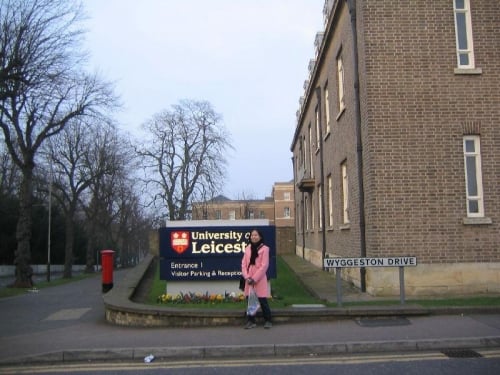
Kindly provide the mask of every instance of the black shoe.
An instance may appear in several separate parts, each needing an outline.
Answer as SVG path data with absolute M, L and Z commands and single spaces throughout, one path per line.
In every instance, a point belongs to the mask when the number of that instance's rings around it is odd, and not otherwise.
M 256 328 L 257 324 L 256 326 L 256 323 L 249 321 L 248 321 L 245 326 L 244 329 L 251 329 Z

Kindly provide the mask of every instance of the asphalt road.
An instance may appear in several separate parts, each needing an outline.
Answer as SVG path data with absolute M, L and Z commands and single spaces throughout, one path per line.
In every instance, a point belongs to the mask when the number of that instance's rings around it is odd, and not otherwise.
M 273 355 L 286 355 L 287 350 L 300 348 L 303 355 L 315 355 L 318 351 L 327 353 L 340 347 L 355 352 L 395 350 L 406 351 L 406 343 L 417 343 L 421 349 L 456 346 L 473 348 L 486 342 L 488 347 L 500 347 L 500 315 L 492 314 L 455 315 L 418 317 L 404 319 L 363 321 L 359 319 L 347 319 L 334 321 L 285 324 L 275 324 L 271 330 L 265 330 L 261 327 L 251 330 L 244 330 L 240 327 L 166 328 L 136 328 L 111 325 L 105 321 L 101 289 L 101 280 L 98 276 L 14 297 L 0 299 L 0 363 L 21 361 L 31 356 L 37 356 L 37 360 L 62 361 L 113 359 L 125 357 L 140 361 L 148 354 L 153 354 L 159 359 L 165 351 L 178 357 L 199 359 L 209 353 L 213 356 L 239 355 L 243 352 L 251 356 L 261 352 L 263 348 Z M 113 278 L 116 286 L 127 270 L 119 270 Z
M 445 354 L 437 352 L 411 353 L 387 353 L 372 355 L 367 354 L 330 356 L 299 358 L 259 359 L 248 358 L 225 360 L 175 362 L 171 361 L 144 363 L 117 362 L 83 363 L 47 365 L 29 365 L 0 368 L 0 373 L 17 374 L 34 374 L 45 375 L 59 373 L 78 375 L 82 374 L 117 375 L 139 375 L 180 374 L 184 375 L 217 374 L 221 375 L 228 374 L 252 375 L 256 373 L 278 375 L 299 374 L 374 375 L 401 374 L 410 375 L 468 375 L 472 374 L 493 375 L 500 373 L 500 351 L 485 350 L 481 352 L 482 357 L 470 358 L 448 358 Z

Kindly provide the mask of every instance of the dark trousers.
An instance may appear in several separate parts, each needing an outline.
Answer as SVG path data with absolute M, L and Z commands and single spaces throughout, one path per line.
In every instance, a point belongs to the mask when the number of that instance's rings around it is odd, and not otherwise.
M 263 298 L 258 297 L 264 319 L 266 321 L 272 322 L 272 317 L 271 310 L 269 306 L 268 301 L 266 297 L 261 297 Z M 248 321 L 255 322 L 255 316 L 247 316 Z

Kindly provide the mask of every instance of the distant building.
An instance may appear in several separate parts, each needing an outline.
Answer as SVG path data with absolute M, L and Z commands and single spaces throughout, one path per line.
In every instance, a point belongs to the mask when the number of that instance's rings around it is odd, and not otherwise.
M 192 206 L 192 216 L 193 220 L 231 220 L 254 219 L 268 219 L 272 225 L 274 223 L 274 202 L 271 196 L 261 200 L 252 199 L 244 200 L 232 200 L 222 195 L 218 196 L 205 202 L 195 202 Z
M 216 197 L 205 202 L 195 202 L 192 206 L 192 220 L 233 220 L 256 219 L 265 219 L 269 220 L 270 225 L 276 225 L 277 253 L 294 252 L 295 246 L 295 215 L 294 186 L 293 181 L 288 182 L 277 182 L 273 185 L 272 192 L 272 196 L 261 200 L 257 199 L 248 199 L 232 200 L 222 195 Z
M 500 292 L 500 68 L 499 47 L 500 35 L 498 2 L 481 0 L 413 1 L 389 0 L 326 0 L 324 10 L 326 28 L 315 37 L 316 54 L 310 63 L 291 147 L 293 153 L 296 214 L 296 253 L 321 268 L 325 257 L 372 257 L 417 256 L 419 266 L 405 270 L 406 293 L 410 295 L 449 295 Z M 345 269 L 343 276 L 371 294 L 378 295 L 397 295 L 399 291 L 398 269 L 391 268 Z
M 276 227 L 295 227 L 295 213 L 294 190 L 294 186 L 293 181 L 289 182 L 278 182 L 274 184 L 273 189 L 272 196 L 274 203 L 274 218 Z

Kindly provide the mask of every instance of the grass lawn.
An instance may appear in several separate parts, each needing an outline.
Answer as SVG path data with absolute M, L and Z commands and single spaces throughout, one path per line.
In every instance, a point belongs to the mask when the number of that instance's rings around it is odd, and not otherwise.
M 449 307 L 458 306 L 462 307 L 479 306 L 500 306 L 500 297 L 488 296 L 479 296 L 481 297 L 459 298 L 440 299 L 424 300 L 420 300 L 408 301 L 411 303 L 416 303 L 422 306 L 427 307 Z
M 270 306 L 276 308 L 281 308 L 290 306 L 296 304 L 325 304 L 330 307 L 337 307 L 337 303 L 326 303 L 312 296 L 303 286 L 294 273 L 282 259 L 279 255 L 277 258 L 277 278 L 271 280 L 271 286 L 273 298 L 270 301 Z M 456 298 L 444 299 L 435 298 L 429 299 L 406 299 L 405 304 L 416 304 L 425 307 L 470 306 L 500 306 L 500 297 L 488 296 L 483 297 Z M 162 305 L 170 306 L 190 308 L 198 306 L 204 308 L 216 308 L 239 309 L 244 308 L 245 302 L 222 302 L 218 303 L 194 304 L 166 303 Z M 159 279 L 159 268 L 157 268 L 155 278 L 146 304 L 158 305 L 157 298 L 165 292 L 166 282 Z M 353 302 L 344 302 L 343 307 L 368 306 L 383 306 L 400 305 L 400 300 L 396 298 L 392 300 L 367 301 Z
M 404 304 L 419 305 L 427 308 L 450 307 L 469 307 L 474 306 L 479 307 L 496 306 L 500 306 L 500 297 L 490 296 L 482 296 L 478 297 L 473 297 L 453 298 L 445 299 L 441 298 L 417 299 L 406 299 Z M 389 306 L 400 305 L 400 299 L 395 300 L 362 301 L 358 302 L 343 302 L 343 307 L 370 306 Z M 327 306 L 336 307 L 336 303 L 329 303 Z
M 277 279 L 271 279 L 271 287 L 273 298 L 269 300 L 271 307 L 279 308 L 289 306 L 293 304 L 316 304 L 322 302 L 310 295 L 284 261 L 279 257 L 277 257 Z M 164 306 L 192 308 L 193 307 L 235 309 L 243 309 L 246 303 L 244 300 L 240 302 L 234 302 L 194 303 L 162 303 Z M 146 304 L 159 305 L 157 301 L 158 297 L 164 293 L 166 289 L 166 281 L 159 279 L 159 267 L 157 267 L 153 283 Z M 235 280 L 235 284 L 239 281 Z

